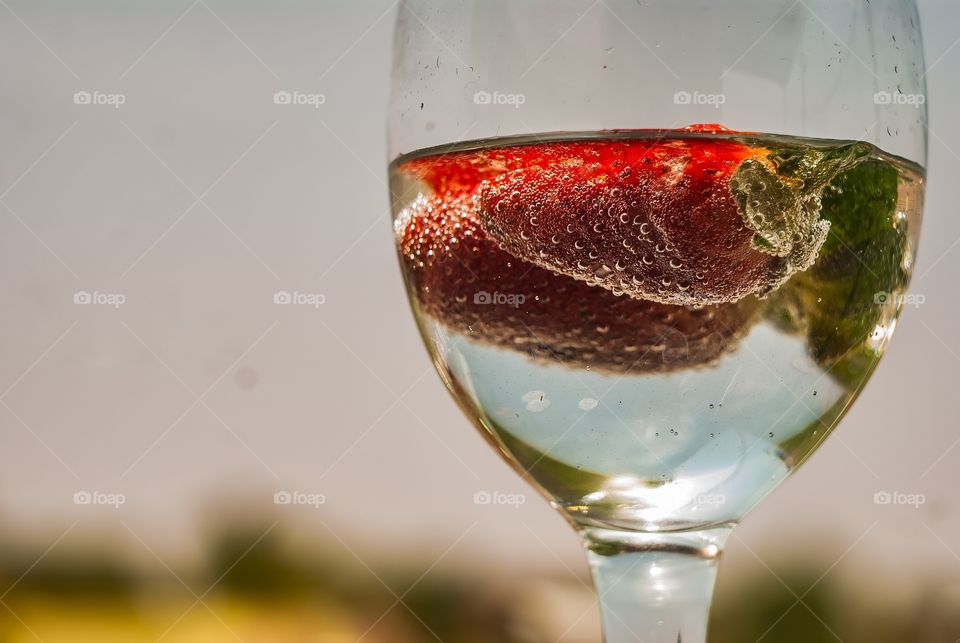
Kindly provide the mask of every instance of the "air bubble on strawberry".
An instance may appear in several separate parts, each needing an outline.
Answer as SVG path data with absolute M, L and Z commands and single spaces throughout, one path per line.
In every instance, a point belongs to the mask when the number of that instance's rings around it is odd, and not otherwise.
M 414 305 L 441 324 L 476 341 L 527 354 L 536 359 L 553 360 L 568 366 L 585 367 L 612 372 L 664 372 L 707 365 L 735 346 L 755 318 L 756 300 L 692 309 L 623 297 L 517 259 L 499 248 L 480 228 L 472 198 L 420 197 L 397 218 L 396 229 L 401 260 L 414 293 Z
M 854 166 L 870 148 L 855 143 L 836 150 L 769 150 L 726 138 L 712 139 L 675 138 L 662 141 L 634 140 L 563 145 L 566 155 L 509 171 L 482 182 L 478 192 L 479 217 L 484 231 L 511 255 L 618 294 L 669 304 L 695 306 L 737 301 L 751 294 L 763 296 L 777 288 L 793 274 L 811 266 L 830 226 L 819 217 L 819 193 L 838 171 Z

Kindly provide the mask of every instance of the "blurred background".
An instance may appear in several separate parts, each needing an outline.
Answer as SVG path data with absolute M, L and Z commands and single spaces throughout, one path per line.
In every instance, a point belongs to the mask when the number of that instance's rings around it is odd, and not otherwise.
M 467 424 L 434 375 L 407 308 L 393 248 L 387 190 L 385 125 L 395 1 L 298 1 L 0 0 L 0 324 L 0 642 L 223 641 L 269 642 L 344 641 L 599 641 L 598 620 L 578 539 L 560 518 L 515 475 Z M 957 641 L 960 637 L 960 434 L 954 397 L 960 365 L 955 278 L 960 268 L 960 226 L 949 176 L 960 169 L 960 125 L 954 117 L 960 93 L 960 8 L 951 0 L 920 0 L 926 51 L 931 119 L 927 216 L 912 288 L 924 301 L 906 310 L 887 357 L 837 433 L 737 530 L 723 561 L 711 641 Z M 513 504 L 483 504 L 492 493 L 519 494 Z M 883 493 L 913 500 L 887 505 Z

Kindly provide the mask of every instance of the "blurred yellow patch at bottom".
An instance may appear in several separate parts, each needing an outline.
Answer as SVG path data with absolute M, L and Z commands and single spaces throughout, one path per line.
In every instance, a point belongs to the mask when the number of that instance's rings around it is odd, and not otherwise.
M 145 601 L 140 603 L 78 602 L 72 600 L 68 603 L 45 596 L 41 598 L 19 597 L 18 601 L 8 603 L 8 610 L 0 616 L 0 641 L 7 643 L 114 643 L 150 642 L 167 643 L 235 643 L 239 640 L 248 643 L 354 643 L 363 633 L 364 628 L 339 611 L 320 605 L 269 604 L 235 599 L 204 599 L 203 604 L 186 601 Z

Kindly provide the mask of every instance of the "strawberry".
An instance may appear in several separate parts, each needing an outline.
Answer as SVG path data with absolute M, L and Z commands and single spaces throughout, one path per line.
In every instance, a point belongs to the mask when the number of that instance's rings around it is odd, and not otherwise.
M 471 197 L 420 197 L 400 214 L 395 224 L 401 261 L 414 294 L 414 305 L 438 322 L 477 341 L 574 366 L 617 372 L 671 371 L 710 363 L 735 344 L 754 318 L 755 300 L 693 309 L 623 297 L 521 260 L 500 249 L 481 229 Z
M 416 157 L 400 162 L 399 167 L 405 177 L 417 180 L 425 185 L 432 193 L 453 196 L 472 195 L 483 181 L 494 178 L 504 172 L 520 168 L 563 160 L 566 153 L 564 145 L 520 145 L 457 151 Z
M 769 149 L 748 145 L 728 137 L 707 139 L 675 136 L 661 139 L 618 139 L 548 144 L 550 153 L 542 152 L 494 176 L 484 176 L 478 188 L 479 219 L 484 232 L 512 256 L 613 292 L 665 304 L 693 306 L 738 301 L 751 294 L 766 295 L 795 273 L 811 266 L 830 226 L 818 217 L 819 191 L 836 172 L 838 161 L 813 153 L 785 164 L 796 170 L 795 176 L 781 172 L 780 157 Z

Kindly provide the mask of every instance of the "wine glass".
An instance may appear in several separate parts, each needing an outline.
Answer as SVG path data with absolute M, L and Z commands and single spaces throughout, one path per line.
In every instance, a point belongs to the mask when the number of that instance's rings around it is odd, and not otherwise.
M 868 379 L 894 330 L 912 267 L 923 204 L 926 117 L 922 52 L 916 6 L 904 0 L 840 3 L 829 0 L 560 0 L 518 3 L 501 0 L 402 0 L 397 24 L 390 119 L 390 181 L 400 262 L 414 315 L 439 374 L 461 408 L 499 452 L 565 516 L 582 537 L 599 594 L 605 641 L 703 642 L 718 559 L 732 527 L 792 471 L 829 435 Z

